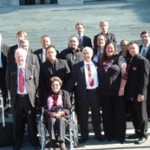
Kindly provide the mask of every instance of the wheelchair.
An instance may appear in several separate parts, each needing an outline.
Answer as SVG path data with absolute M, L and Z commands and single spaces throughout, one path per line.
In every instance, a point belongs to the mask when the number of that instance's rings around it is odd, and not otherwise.
M 69 142 L 69 150 L 74 150 L 75 146 L 76 148 L 78 144 L 78 124 L 76 114 L 74 110 L 74 107 L 71 108 L 71 113 L 69 117 L 69 121 L 68 121 L 66 130 L 65 139 L 68 144 Z M 38 135 L 40 142 L 41 146 L 41 150 L 45 150 L 46 148 L 47 143 L 50 142 L 49 134 L 47 128 L 46 124 L 45 123 L 45 111 L 43 107 L 41 113 L 41 114 L 39 118 L 38 125 Z M 68 145 L 67 146 L 68 148 Z

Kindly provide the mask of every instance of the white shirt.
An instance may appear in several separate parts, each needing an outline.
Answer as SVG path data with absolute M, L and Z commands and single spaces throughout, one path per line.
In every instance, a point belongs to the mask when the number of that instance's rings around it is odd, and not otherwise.
M 42 49 L 42 62 L 45 62 L 46 60 L 46 51 L 43 47 Z
M 17 82 L 18 84 L 19 85 L 19 73 L 20 67 L 23 71 L 24 77 L 24 92 L 22 93 L 19 91 L 19 87 L 18 85 L 17 91 L 17 94 L 29 94 L 28 93 L 26 85 L 26 81 L 25 70 L 25 66 L 22 67 L 18 66 L 18 72 L 17 70 L 18 78 Z
M 85 73 L 86 85 L 86 89 L 93 89 L 97 88 L 99 83 L 98 82 L 98 77 L 97 68 L 93 62 L 92 61 L 89 63 L 88 63 L 84 61 L 84 67 Z M 89 83 L 88 70 L 88 65 L 87 64 L 91 65 L 90 66 L 92 75 L 94 79 L 94 86 L 91 87 Z

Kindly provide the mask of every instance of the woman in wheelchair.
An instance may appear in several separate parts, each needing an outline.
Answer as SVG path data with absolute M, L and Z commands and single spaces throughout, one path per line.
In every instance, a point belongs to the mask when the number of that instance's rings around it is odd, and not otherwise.
M 70 97 L 68 92 L 63 90 L 61 90 L 62 84 L 62 80 L 58 77 L 55 76 L 50 79 L 51 85 L 51 90 L 50 94 L 47 99 L 47 106 L 48 112 L 47 110 L 48 126 L 48 131 L 50 135 L 51 144 L 56 144 L 57 141 L 61 150 L 66 150 L 65 139 L 66 124 L 67 124 L 69 118 L 71 107 Z

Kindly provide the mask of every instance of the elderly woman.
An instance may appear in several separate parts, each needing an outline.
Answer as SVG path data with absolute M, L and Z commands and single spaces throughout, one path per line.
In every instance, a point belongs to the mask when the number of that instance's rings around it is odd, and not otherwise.
M 66 124 L 68 119 L 68 115 L 70 114 L 71 105 L 69 93 L 67 91 L 61 90 L 62 82 L 62 80 L 58 77 L 55 76 L 50 79 L 52 92 L 50 94 L 48 97 L 47 102 L 47 107 L 48 111 L 47 115 L 48 119 L 48 130 L 50 135 L 50 139 L 53 145 L 56 141 L 59 142 L 60 148 L 62 150 L 66 150 L 65 141 L 65 132 Z
M 105 44 L 103 56 L 99 64 L 100 85 L 100 89 L 102 101 L 103 122 L 105 138 L 109 141 L 114 141 L 114 140 L 120 143 L 124 143 L 125 137 L 125 101 L 123 97 L 124 93 L 124 89 L 126 84 L 126 80 L 127 76 L 126 71 L 126 63 L 124 57 L 118 55 L 118 53 L 115 44 L 111 42 L 109 42 Z

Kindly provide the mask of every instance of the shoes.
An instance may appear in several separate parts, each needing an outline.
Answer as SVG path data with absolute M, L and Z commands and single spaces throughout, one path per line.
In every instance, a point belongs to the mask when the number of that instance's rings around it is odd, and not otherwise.
M 106 141 L 104 140 L 106 139 L 102 136 L 98 137 L 96 137 L 94 138 L 100 142 Z
M 79 138 L 79 143 L 86 143 L 88 139 L 86 138 L 81 138 L 80 140 Z
M 133 134 L 131 135 L 130 135 L 126 138 L 129 139 L 139 139 L 139 136 L 137 134 Z
M 67 150 L 66 147 L 65 143 L 63 142 L 61 143 L 60 144 L 60 150 Z
M 40 150 L 41 148 L 41 146 L 39 145 L 35 146 L 34 145 L 34 150 Z
M 133 143 L 135 144 L 141 144 L 147 141 L 148 137 L 147 139 L 147 135 L 146 137 L 142 137 L 138 139 L 138 140 Z

